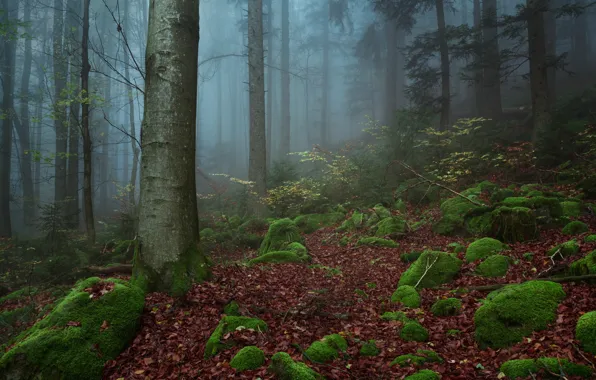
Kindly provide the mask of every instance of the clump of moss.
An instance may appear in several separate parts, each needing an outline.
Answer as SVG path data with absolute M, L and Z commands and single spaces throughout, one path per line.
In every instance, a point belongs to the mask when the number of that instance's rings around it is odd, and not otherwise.
M 264 230 L 268 228 L 269 224 L 267 220 L 260 218 L 252 218 L 243 223 L 238 227 L 238 231 L 242 233 L 255 232 L 259 232 Z
M 406 223 L 404 219 L 399 217 L 387 217 L 380 220 L 376 226 L 376 231 L 375 236 L 380 237 L 387 237 L 385 236 L 394 237 L 398 237 L 403 235 L 406 233 L 407 227 Z
M 391 212 L 386 207 L 379 203 L 380 204 L 376 204 L 373 208 L 374 213 L 378 215 L 379 217 L 379 219 L 383 219 L 387 218 L 391 216 Z
M 275 221 L 271 224 L 259 250 L 259 255 L 274 251 L 284 251 L 290 243 L 297 242 L 303 244 L 304 242 L 297 225 L 290 219 L 286 218 Z
M 350 231 L 357 230 L 363 228 L 366 221 L 366 215 L 358 211 L 354 211 L 349 219 L 345 220 L 337 230 L 340 231 Z
M 405 202 L 403 200 L 399 199 L 394 203 L 393 208 L 393 209 L 401 213 L 405 213 L 407 210 L 407 206 Z
M 450 282 L 458 273 L 463 262 L 453 255 L 442 252 L 432 251 L 425 251 L 420 256 L 401 276 L 398 284 L 399 286 L 406 285 L 418 286 L 421 288 L 430 288 Z
M 276 375 L 277 378 L 284 380 L 322 380 L 324 376 L 322 376 L 310 368 L 306 364 L 299 362 L 295 362 L 290 356 L 290 355 L 284 352 L 278 352 L 272 356 L 269 371 Z
M 436 224 L 433 227 L 434 232 L 443 235 L 452 235 L 458 233 L 464 228 L 465 216 L 471 211 L 479 207 L 468 200 L 461 197 L 454 197 L 443 202 L 440 207 L 442 215 L 441 220 Z M 476 198 L 481 192 L 481 190 L 477 188 L 466 189 L 462 194 L 471 199 Z
M 474 321 L 476 327 L 475 338 L 481 347 L 502 348 L 507 347 L 518 342 L 533 332 L 545 329 L 556 317 L 556 312 L 559 302 L 566 296 L 561 285 L 550 281 L 529 281 L 521 284 L 509 285 L 490 293 L 486 298 L 483 305 L 475 312 Z
M 414 287 L 410 285 L 403 285 L 398 287 L 394 293 L 393 293 L 391 298 L 391 302 L 397 303 L 401 303 L 405 306 L 411 308 L 416 308 L 420 307 L 421 301 L 420 297 L 418 293 Z
M 241 314 L 239 310 L 239 305 L 236 301 L 232 301 L 224 307 L 224 314 L 228 315 L 229 316 L 240 316 Z
M 401 261 L 406 263 L 410 263 L 415 261 L 419 258 L 422 253 L 422 252 L 419 251 L 417 252 L 402 253 L 400 256 Z
M 409 321 L 409 320 L 404 312 L 397 311 L 399 312 L 385 312 L 381 315 L 381 319 L 389 321 L 397 321 L 404 322 Z
M 580 248 L 576 240 L 571 240 L 555 246 L 550 249 L 547 253 L 549 256 L 553 256 L 560 255 L 566 257 L 577 254 Z
M 557 374 L 563 373 L 567 376 L 577 376 L 587 378 L 591 377 L 593 371 L 589 367 L 572 363 L 565 359 L 555 358 L 541 358 L 537 359 L 525 359 L 509 360 L 501 365 L 500 370 L 506 377 L 511 379 L 524 378 L 541 373 L 547 378 L 559 378 Z
M 268 328 L 267 324 L 263 321 L 259 319 L 240 316 L 225 316 L 220 321 L 218 325 L 207 341 L 204 354 L 205 358 L 208 358 L 216 355 L 217 353 L 234 345 L 234 342 L 223 343 L 222 339 L 225 335 L 234 331 L 240 328 L 250 329 L 258 331 L 266 331 Z
M 592 354 L 596 354 L 596 311 L 592 311 L 585 314 L 580 317 L 577 323 L 576 328 L 576 338 L 581 344 L 584 350 Z
M 34 287 L 28 286 L 25 287 L 18 290 L 8 294 L 2 297 L 0 297 L 0 305 L 7 301 L 20 299 L 20 298 L 32 296 L 38 293 L 38 289 Z
M 574 275 L 581 275 L 592 274 L 596 273 L 596 251 L 592 251 L 582 259 L 575 261 L 570 265 L 569 272 Z
M 344 219 L 344 214 L 339 212 L 334 213 L 320 214 L 311 214 L 301 215 L 295 218 L 294 221 L 300 230 L 305 233 L 311 233 L 321 228 L 332 226 Z
M 428 340 L 429 336 L 428 330 L 422 326 L 419 322 L 415 321 L 409 321 L 405 323 L 400 332 L 400 336 L 403 340 L 407 341 L 411 341 L 424 342 Z
M 308 261 L 308 257 L 300 256 L 295 252 L 291 251 L 273 251 L 262 255 L 250 260 L 248 263 L 249 266 L 261 263 L 271 263 L 275 264 L 282 263 L 303 263 Z
M 450 248 L 452 253 L 460 253 L 465 252 L 466 249 L 465 246 L 459 243 L 455 242 L 448 244 L 447 247 Z
M 524 253 L 522 257 L 526 260 L 528 261 L 532 261 L 535 255 L 535 253 L 531 252 L 527 252 L 525 253 Z
M 263 351 L 259 348 L 255 346 L 247 346 L 243 348 L 234 356 L 230 362 L 230 366 L 238 371 L 253 370 L 258 368 L 262 366 L 265 362 L 265 356 Z
M 459 314 L 462 307 L 462 303 L 460 299 L 454 298 L 449 298 L 445 299 L 442 299 L 435 302 L 431 308 L 432 315 L 440 316 L 454 316 Z
M 404 378 L 404 380 L 440 380 L 440 378 L 439 374 L 433 371 L 424 369 Z
M 320 340 L 313 342 L 309 348 L 304 353 L 307 358 L 312 361 L 318 363 L 324 363 L 332 361 L 339 357 L 339 352 L 345 352 L 347 349 L 347 342 L 340 334 L 332 334 L 324 337 Z
M 508 246 L 498 240 L 489 237 L 485 237 L 477 240 L 470 244 L 467 249 L 465 256 L 466 261 L 471 262 L 489 257 L 490 256 L 501 252 L 509 248 Z
M 102 279 L 93 277 L 79 282 L 73 289 L 48 315 L 18 337 L 14 346 L 0 358 L 0 372 L 8 378 L 44 378 L 101 379 L 104 365 L 107 361 L 115 359 L 136 335 L 138 324 L 144 305 L 144 295 L 142 290 L 118 279 Z
M 427 363 L 442 363 L 443 359 L 435 352 L 430 350 L 424 350 L 418 349 L 416 355 L 408 354 L 399 356 L 393 360 L 389 366 L 398 365 L 402 367 L 408 366 L 412 364 L 416 366 L 421 366 Z
M 512 243 L 530 240 L 536 238 L 538 232 L 537 223 L 537 219 L 535 211 L 530 208 L 524 207 L 508 207 L 505 206 L 497 208 L 490 213 L 490 219 L 487 223 L 490 228 L 491 235 L 500 239 L 505 242 Z
M 585 237 L 584 242 L 589 243 L 596 243 L 596 234 L 592 234 Z
M 582 206 L 581 202 L 573 201 L 564 201 L 560 203 L 563 210 L 563 216 L 570 217 L 578 217 L 581 215 L 582 211 Z
M 488 277 L 501 277 L 506 275 L 509 268 L 509 263 L 510 259 L 506 256 L 500 255 L 493 255 L 488 257 L 482 262 L 478 265 L 476 269 L 476 273 L 481 276 Z
M 376 342 L 375 340 L 368 340 L 370 341 L 364 343 L 361 348 L 360 351 L 360 355 L 365 356 L 377 356 L 380 352 L 379 348 L 377 347 Z
M 583 222 L 579 221 L 574 221 L 570 222 L 563 228 L 562 233 L 568 235 L 576 235 L 584 233 L 589 231 L 589 228 L 587 224 Z
M 359 246 L 363 245 L 380 247 L 395 248 L 399 247 L 399 245 L 393 241 L 391 240 L 375 237 L 366 237 L 358 240 L 357 245 Z

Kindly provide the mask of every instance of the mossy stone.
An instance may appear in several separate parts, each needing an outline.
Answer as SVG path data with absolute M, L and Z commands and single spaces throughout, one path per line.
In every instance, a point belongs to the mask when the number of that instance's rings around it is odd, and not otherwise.
M 420 297 L 417 291 L 413 286 L 409 285 L 403 285 L 398 287 L 391 297 L 391 302 L 400 303 L 409 308 L 416 308 L 420 307 L 421 301 Z
M 506 275 L 509 268 L 510 259 L 506 256 L 500 255 L 493 255 L 488 257 L 479 264 L 476 269 L 476 274 L 485 277 L 501 277 Z
M 583 258 L 574 262 L 570 264 L 569 273 L 573 275 L 579 275 L 596 274 L 596 251 L 592 251 Z
M 275 375 L 277 379 L 284 380 L 322 380 L 325 378 L 313 370 L 303 363 L 294 361 L 287 352 L 278 352 L 272 356 L 269 371 Z
M 338 223 L 343 220 L 345 216 L 344 213 L 336 212 L 337 213 L 315 214 L 311 214 L 301 215 L 295 218 L 294 221 L 300 230 L 301 231 L 308 234 L 316 231 L 322 228 L 332 226 Z
M 357 245 L 359 246 L 363 245 L 368 246 L 382 247 L 391 248 L 395 248 L 399 247 L 399 244 L 391 240 L 375 237 L 365 237 L 358 240 Z
M 299 229 L 295 222 L 288 218 L 283 218 L 271 223 L 259 250 L 259 256 L 273 251 L 282 251 L 286 250 L 287 246 L 292 243 L 295 242 L 303 244 L 304 242 Z
M 400 331 L 400 336 L 403 340 L 407 341 L 411 341 L 424 342 L 428 340 L 429 336 L 428 330 L 422 326 L 419 322 L 415 321 L 407 321 L 403 326 Z
M 435 302 L 431 308 L 431 313 L 437 316 L 453 316 L 457 315 L 461 312 L 462 304 L 462 300 L 455 298 L 449 298 L 445 299 L 442 299 Z
M 548 256 L 553 256 L 560 255 L 566 257 L 574 255 L 578 253 L 580 248 L 576 240 L 572 240 L 562 243 L 551 248 L 547 253 Z
M 238 371 L 254 370 L 261 367 L 265 362 L 265 356 L 263 351 L 259 348 L 255 346 L 246 346 L 241 349 L 232 359 L 230 362 L 230 366 Z
M 511 379 L 526 378 L 539 373 L 546 379 L 559 379 L 559 375 L 552 375 L 563 372 L 567 376 L 577 376 L 589 379 L 592 375 L 592 371 L 589 367 L 572 363 L 565 359 L 557 358 L 540 358 L 538 359 L 523 359 L 509 360 L 501 365 L 500 370 L 507 378 Z
M 216 355 L 217 353 L 234 345 L 234 342 L 224 343 L 221 342 L 224 335 L 234 331 L 239 328 L 251 329 L 257 331 L 266 331 L 268 328 L 267 324 L 263 321 L 257 318 L 252 318 L 240 316 L 224 316 L 220 321 L 218 325 L 207 341 L 204 353 L 205 359 Z
M 591 311 L 581 316 L 578 320 L 575 333 L 576 335 L 576 339 L 581 343 L 582 347 L 585 351 L 596 355 L 596 311 Z
M 584 242 L 589 243 L 596 243 L 596 234 L 592 234 L 585 237 Z
M 387 237 L 385 236 L 394 237 L 398 237 L 404 235 L 406 232 L 407 226 L 405 220 L 402 218 L 396 216 L 394 217 L 388 217 L 380 220 L 377 225 L 376 228 L 375 236 L 380 237 Z
M 390 321 L 397 321 L 404 322 L 409 321 L 409 317 L 408 319 L 406 315 L 404 312 L 397 311 L 399 312 L 385 312 L 381 315 L 381 319 L 383 320 Z
M 570 217 L 578 217 L 581 215 L 582 211 L 582 203 L 577 201 L 564 201 L 560 203 L 563 210 L 563 216 Z
M 400 256 L 401 261 L 407 263 L 411 263 L 415 261 L 419 258 L 422 253 L 423 252 L 417 251 L 419 252 L 414 252 L 402 253 Z
M 483 259 L 508 249 L 507 245 L 493 238 L 486 237 L 477 240 L 470 244 L 467 249 L 465 256 L 466 261 L 471 262 Z
M 440 375 L 437 373 L 431 370 L 424 369 L 404 378 L 404 380 L 440 380 Z
M 224 307 L 224 313 L 228 316 L 241 316 L 239 304 L 235 301 L 232 301 Z
M 398 285 L 410 285 L 422 288 L 432 288 L 450 282 L 458 273 L 462 265 L 462 261 L 453 255 L 442 252 L 434 251 L 425 251 L 420 256 L 401 276 Z M 426 269 L 429 264 L 430 268 Z
M 442 203 L 440 207 L 442 214 L 442 218 L 433 227 L 434 232 L 443 235 L 452 235 L 462 231 L 464 227 L 465 217 L 469 212 L 479 207 L 479 206 L 469 201 L 480 196 L 481 190 L 477 188 L 471 188 L 461 193 L 469 199 L 469 200 L 459 197 L 451 198 Z
M 360 350 L 360 355 L 363 356 L 376 356 L 380 353 L 380 349 L 377 347 L 376 342 L 375 340 L 369 340 L 369 341 L 363 344 Z
M 500 239 L 505 242 L 510 243 L 521 242 L 535 239 L 538 233 L 536 213 L 531 208 L 523 207 L 499 207 L 492 211 L 490 215 L 491 231 L 491 235 Z
M 583 222 L 579 221 L 574 221 L 570 222 L 563 228 L 562 233 L 566 235 L 576 235 L 584 233 L 589 231 L 589 228 L 587 224 Z
M 324 337 L 320 340 L 313 342 L 307 350 L 305 350 L 305 356 L 310 360 L 317 363 L 324 363 L 332 361 L 339 357 L 339 353 L 347 351 L 347 342 L 340 334 L 332 334 Z

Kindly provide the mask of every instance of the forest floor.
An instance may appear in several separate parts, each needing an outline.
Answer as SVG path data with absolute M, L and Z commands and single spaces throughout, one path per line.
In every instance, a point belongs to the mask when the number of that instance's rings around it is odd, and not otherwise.
M 467 244 L 465 240 L 435 235 L 427 225 L 399 241 L 399 248 L 341 247 L 332 228 L 320 230 L 306 237 L 306 244 L 312 257 L 311 265 L 287 264 L 248 266 L 233 264 L 246 259 L 245 253 L 220 253 L 214 258 L 222 263 L 213 267 L 214 277 L 211 281 L 195 285 L 184 302 L 180 303 L 163 294 L 155 293 L 147 295 L 141 329 L 131 346 L 115 360 L 106 364 L 105 379 L 189 379 L 226 378 L 263 379 L 272 378 L 265 366 L 258 370 L 237 373 L 228 363 L 242 345 L 255 345 L 261 348 L 269 359 L 275 352 L 286 351 L 296 360 L 304 361 L 300 351 L 325 335 L 338 332 L 348 340 L 348 352 L 330 364 L 306 363 L 328 379 L 400 379 L 417 371 L 415 367 L 389 366 L 390 362 L 399 355 L 416 353 L 417 348 L 433 350 L 444 358 L 444 363 L 429 363 L 424 366 L 441 374 L 443 379 L 499 379 L 499 367 L 506 360 L 554 356 L 594 367 L 595 357 L 580 350 L 574 336 L 577 319 L 583 313 L 596 310 L 595 288 L 583 283 L 563 283 L 567 298 L 559 305 L 557 320 L 547 329 L 536 333 L 508 349 L 480 349 L 474 339 L 474 314 L 488 291 L 456 294 L 447 290 L 421 289 L 422 304 L 419 309 L 402 309 L 429 330 L 429 342 L 407 342 L 400 339 L 396 322 L 380 320 L 382 312 L 400 310 L 400 306 L 389 302 L 401 274 L 410 265 L 400 260 L 400 254 L 427 249 L 445 250 L 448 243 L 457 242 Z M 553 265 L 545 252 L 556 244 L 569 240 L 569 236 L 551 230 L 543 231 L 538 241 L 513 244 L 508 255 L 517 260 L 504 278 L 491 279 L 473 276 L 474 264 L 464 264 L 461 273 L 447 288 L 500 283 L 516 283 L 535 278 Z M 266 332 L 236 331 L 231 338 L 240 344 L 209 359 L 203 357 L 205 343 L 219 322 L 225 305 L 232 300 L 239 302 L 243 315 L 262 318 L 270 328 Z M 463 301 L 462 314 L 452 317 L 436 317 L 430 313 L 430 307 L 438 299 L 456 296 Z M 361 356 L 359 352 L 362 342 L 375 339 L 381 353 L 375 357 Z M 583 236 L 579 236 L 582 254 L 596 249 L 596 244 L 581 243 Z M 596 232 L 596 217 L 582 219 Z M 523 257 L 525 252 L 535 252 L 531 262 Z

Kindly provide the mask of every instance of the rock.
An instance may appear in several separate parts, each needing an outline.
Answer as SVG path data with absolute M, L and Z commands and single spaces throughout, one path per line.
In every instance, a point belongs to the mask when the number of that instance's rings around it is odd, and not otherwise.
M 398 365 L 402 367 L 409 366 L 413 364 L 416 366 L 421 366 L 427 363 L 442 363 L 443 359 L 439 355 L 433 351 L 429 350 L 425 350 L 419 349 L 415 355 L 411 354 L 401 355 L 394 359 L 389 366 Z
M 406 315 L 404 312 L 397 311 L 399 312 L 384 312 L 381 317 L 382 320 L 391 321 L 397 321 L 404 322 L 409 321 L 409 317 L 408 319 Z
M 493 255 L 488 257 L 479 264 L 476 268 L 476 274 L 485 277 L 501 277 L 506 275 L 509 268 L 510 259 L 506 256 L 500 255 Z
M 589 243 L 596 243 L 596 234 L 592 234 L 585 237 L 584 242 Z
M 521 341 L 525 337 L 536 331 L 543 330 L 556 319 L 556 312 L 559 302 L 566 296 L 561 285 L 550 281 L 530 281 L 521 284 L 509 285 L 488 294 L 483 304 L 475 313 L 474 322 L 476 327 L 475 334 L 476 339 L 481 347 L 504 348 Z
M 535 211 L 529 208 L 523 207 L 498 207 L 489 214 L 491 215 L 484 217 L 489 219 L 490 231 L 484 231 L 492 236 L 500 239 L 505 242 L 510 243 L 521 242 L 535 239 L 538 233 L 537 222 Z
M 589 231 L 589 228 L 587 224 L 583 222 L 579 221 L 574 221 L 570 222 L 563 228 L 562 233 L 566 235 L 576 235 L 584 233 Z
M 115 359 L 135 337 L 144 305 L 144 294 L 140 289 L 118 279 L 103 279 L 92 277 L 77 283 L 70 293 L 43 319 L 21 335 L 15 345 L 0 358 L 0 379 L 101 379 L 104 366 L 107 361 Z
M 266 331 L 268 328 L 267 324 L 263 321 L 257 318 L 252 318 L 240 316 L 224 316 L 220 321 L 218 325 L 207 341 L 204 353 L 205 359 L 214 356 L 219 352 L 233 346 L 235 342 L 222 342 L 224 335 L 235 331 L 240 328 L 251 329 L 257 331 Z
M 404 380 L 440 380 L 440 375 L 437 373 L 433 371 L 424 369 L 404 378 Z
M 592 374 L 592 369 L 586 366 L 574 364 L 565 359 L 557 358 L 542 358 L 538 359 L 525 359 L 509 360 L 501 365 L 500 370 L 508 379 L 528 378 L 532 375 L 541 374 L 550 379 L 550 374 L 560 374 L 562 369 L 565 376 L 577 376 L 586 378 L 590 378 Z M 559 378 L 558 375 L 554 378 Z
M 408 341 L 424 342 L 428 340 L 429 336 L 428 330 L 422 326 L 419 322 L 411 320 L 404 324 L 400 331 L 400 336 L 403 340 Z
M 577 254 L 580 248 L 576 240 L 572 240 L 562 243 L 551 248 L 547 253 L 548 256 L 555 256 L 560 255 L 558 256 L 566 257 Z M 553 257 L 556 258 L 558 257 Z
M 404 236 L 407 230 L 407 226 L 405 221 L 403 218 L 395 216 L 396 217 L 388 217 L 381 220 L 377 223 L 376 228 L 375 236 L 380 237 L 385 237 L 389 236 L 394 238 Z
M 573 262 L 570 266 L 569 273 L 573 275 L 577 275 L 596 274 L 596 251 L 592 251 L 587 255 L 583 258 Z
M 416 286 L 419 281 L 418 287 L 423 288 L 432 288 L 450 282 L 458 273 L 463 262 L 454 255 L 442 252 L 432 251 L 425 251 L 420 256 L 401 276 L 398 285 L 409 285 Z
M 582 203 L 577 201 L 564 201 L 560 203 L 563 210 L 563 211 L 562 215 L 568 217 L 578 217 L 581 215 L 582 211 Z
M 431 313 L 437 316 L 454 316 L 459 314 L 461 310 L 462 306 L 462 301 L 456 298 L 449 298 L 445 299 L 442 299 L 435 302 L 431 308 Z
M 453 235 L 465 231 L 465 218 L 467 214 L 479 208 L 479 206 L 459 196 L 457 197 L 451 198 L 442 203 L 440 207 L 442 214 L 442 218 L 433 227 L 433 232 L 443 235 Z M 461 193 L 473 201 L 481 193 L 481 189 L 473 188 Z
M 398 287 L 396 291 L 393 294 L 391 298 L 391 302 L 397 303 L 401 303 L 405 306 L 409 308 L 416 308 L 420 307 L 421 302 L 420 297 L 418 293 L 414 287 L 410 285 L 403 285 Z
M 310 360 L 316 363 L 324 363 L 332 361 L 339 357 L 339 352 L 345 352 L 347 349 L 347 342 L 340 334 L 332 334 L 324 337 L 320 340 L 313 342 L 309 348 L 305 352 L 305 356 Z
M 274 251 L 283 251 L 287 248 L 289 244 L 295 242 L 303 244 L 304 242 L 297 225 L 290 219 L 286 218 L 275 221 L 271 224 L 259 250 L 259 255 Z
M 250 260 L 248 263 L 249 266 L 262 263 L 276 264 L 291 263 L 304 263 L 308 262 L 309 258 L 308 256 L 299 256 L 296 252 L 292 251 L 273 251 L 262 255 Z
M 483 259 L 495 254 L 499 253 L 509 248 L 508 246 L 498 240 L 492 238 L 484 237 L 486 238 L 479 239 L 475 241 L 469 245 L 466 251 L 465 257 L 466 261 L 471 262 Z
M 295 362 L 290 356 L 290 355 L 284 352 L 278 352 L 271 359 L 271 364 L 269 368 L 269 371 L 276 375 L 276 378 L 282 380 L 323 380 L 324 377 L 314 371 L 305 364 L 300 362 Z
M 241 349 L 232 359 L 230 362 L 230 366 L 240 372 L 247 370 L 254 370 L 262 366 L 265 362 L 265 356 L 263 351 L 259 348 L 255 346 L 246 346 Z
M 576 338 L 581 344 L 583 349 L 587 352 L 592 354 L 596 354 L 596 311 L 591 311 L 581 316 L 578 321 L 576 327 Z
M 395 248 L 399 247 L 399 245 L 393 241 L 391 240 L 375 237 L 365 237 L 358 240 L 357 245 L 358 246 L 364 245 L 369 246 L 384 247 L 391 248 Z

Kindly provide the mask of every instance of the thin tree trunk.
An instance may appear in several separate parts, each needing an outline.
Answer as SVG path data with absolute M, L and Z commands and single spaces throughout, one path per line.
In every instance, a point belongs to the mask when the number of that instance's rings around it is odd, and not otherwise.
M 110 194 L 110 167 L 109 150 L 110 126 L 108 122 L 104 117 L 111 118 L 111 79 L 106 77 L 104 80 L 104 90 L 103 94 L 104 102 L 103 109 L 104 115 L 100 121 L 101 127 L 101 131 L 98 144 L 101 147 L 99 165 L 99 182 L 98 186 L 99 190 L 99 196 L 98 203 L 99 209 L 105 212 L 109 209 Z
M 473 9 L 474 27 L 476 31 L 476 38 L 475 65 L 478 66 L 475 70 L 474 75 L 474 100 L 476 115 L 479 116 L 483 115 L 484 111 L 485 103 L 483 100 L 483 70 L 481 66 L 484 64 L 484 60 L 482 52 L 483 48 L 483 42 L 481 30 L 482 25 L 481 8 L 480 0 L 473 0 Z
M 42 148 L 42 140 L 43 120 L 44 96 L 45 74 L 44 70 L 47 59 L 45 55 L 42 55 L 41 61 L 37 63 L 36 71 L 38 79 L 38 94 L 36 114 L 37 122 L 35 133 L 35 148 L 37 152 L 41 152 Z M 34 166 L 34 193 L 36 205 L 40 203 L 41 175 L 41 159 L 36 159 Z M 48 19 L 44 17 L 43 20 L 42 32 L 44 36 L 47 35 L 47 27 Z M 46 51 L 47 43 L 48 38 L 43 38 L 42 51 Z M 37 217 L 37 206 L 35 212 L 35 217 Z
M 578 15 L 574 21 L 573 43 L 570 62 L 574 71 L 576 72 L 579 84 L 583 84 L 584 80 L 583 74 L 588 70 L 588 59 L 590 52 L 590 45 L 588 42 L 588 15 L 586 14 L 587 10 L 586 10 L 580 15 Z M 584 5 L 586 0 L 578 0 L 580 5 Z
M 249 180 L 254 182 L 255 190 L 259 197 L 264 197 L 266 194 L 266 142 L 265 119 L 264 74 L 263 28 L 262 9 L 262 0 L 249 0 L 248 7 L 248 61 L 249 83 L 250 132 L 249 137 Z M 253 209 L 256 214 L 262 214 L 264 210 L 260 201 L 255 201 L 253 205 Z
M 545 29 L 545 35 L 546 53 L 548 65 L 547 72 L 549 96 L 549 100 L 551 104 L 556 104 L 556 68 L 553 64 L 557 56 L 556 41 L 557 43 L 557 23 L 555 10 L 550 10 L 544 13 Z M 548 3 L 553 7 L 555 2 L 554 0 L 549 0 Z
M 270 167 L 274 156 L 272 150 L 272 140 L 273 92 L 273 85 L 274 81 L 273 76 L 273 40 L 274 42 L 273 33 L 273 15 L 272 0 L 267 0 L 267 7 L 268 11 L 267 16 L 267 39 L 268 43 L 267 56 L 267 94 L 266 125 L 266 137 L 267 155 L 268 167 Z
M 66 107 L 63 103 L 63 91 L 66 87 L 67 69 L 66 57 L 64 53 L 64 7 L 63 0 L 54 0 L 53 37 L 53 49 L 54 91 L 54 126 L 56 138 L 55 139 L 55 185 L 54 202 L 64 202 L 66 195 L 66 185 L 67 163 L 66 157 L 68 140 L 66 122 Z
M 385 30 L 387 49 L 386 69 L 385 88 L 385 99 L 386 103 L 384 116 L 386 125 L 394 124 L 395 110 L 397 103 L 397 74 L 398 64 L 397 34 L 398 32 L 396 23 L 392 20 L 387 20 L 385 23 Z
M 183 296 L 194 281 L 205 279 L 209 274 L 208 264 L 199 249 L 199 227 L 197 209 L 195 161 L 196 153 L 196 124 L 198 76 L 199 0 L 173 0 L 168 2 L 152 1 L 149 10 L 149 27 L 146 57 L 146 85 L 142 141 L 141 201 L 139 219 L 139 244 L 133 271 L 133 281 L 146 291 L 163 291 L 175 296 Z
M 84 6 L 82 44 L 82 61 L 81 76 L 82 118 L 83 151 L 84 157 L 83 187 L 85 218 L 85 223 L 88 241 L 94 244 L 96 235 L 95 231 L 93 207 L 92 178 L 92 145 L 89 124 L 89 76 L 90 68 L 88 51 L 89 33 L 89 16 L 90 0 L 84 0 Z
M 439 130 L 446 130 L 449 126 L 451 114 L 450 106 L 451 102 L 450 95 L 450 67 L 449 56 L 446 33 L 446 29 L 444 8 L 444 4 L 443 0 L 436 0 L 436 11 L 438 26 L 438 35 L 440 46 L 441 76 L 441 113 Z
M 282 0 L 281 8 L 282 24 L 282 34 L 281 65 L 281 108 L 282 120 L 281 124 L 282 128 L 281 133 L 281 153 L 284 158 L 288 158 L 285 156 L 290 153 L 291 141 L 291 130 L 290 99 L 290 55 L 289 16 L 289 0 Z
M 331 0 L 327 0 L 326 4 L 324 5 L 325 9 L 325 17 L 323 21 L 323 51 L 322 74 L 322 81 L 321 118 L 321 127 L 320 131 L 321 135 L 321 143 L 323 147 L 327 147 L 329 144 L 330 132 L 329 134 L 328 115 L 329 80 L 329 66 L 330 44 L 330 27 L 329 23 Z
M 483 7 L 483 17 L 484 21 L 483 30 L 483 37 L 485 49 L 484 60 L 484 73 L 483 77 L 484 95 L 486 103 L 485 116 L 496 121 L 500 118 L 502 111 L 501 93 L 500 84 L 500 58 L 498 41 L 497 18 L 497 0 L 484 0 Z

